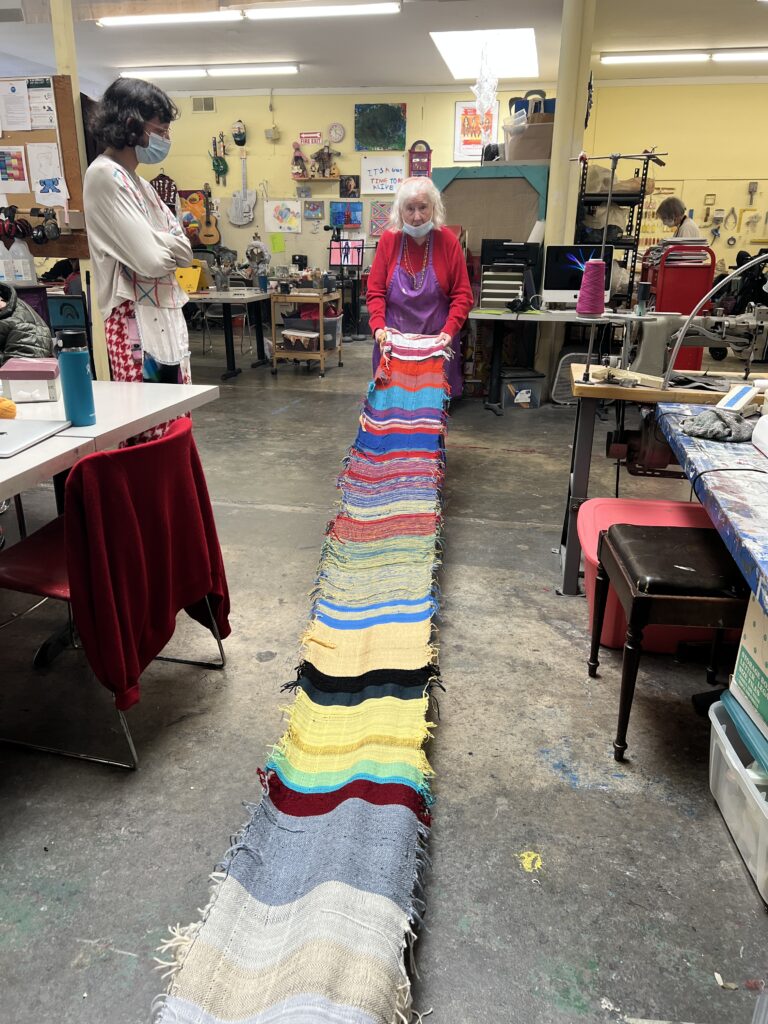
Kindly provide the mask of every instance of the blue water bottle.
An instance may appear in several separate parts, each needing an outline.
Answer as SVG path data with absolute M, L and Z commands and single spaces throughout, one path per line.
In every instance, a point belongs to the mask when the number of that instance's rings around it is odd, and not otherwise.
M 66 418 L 76 427 L 93 425 L 96 421 L 90 360 L 85 330 L 65 329 L 59 335 L 62 345 L 59 361 L 60 374 Z

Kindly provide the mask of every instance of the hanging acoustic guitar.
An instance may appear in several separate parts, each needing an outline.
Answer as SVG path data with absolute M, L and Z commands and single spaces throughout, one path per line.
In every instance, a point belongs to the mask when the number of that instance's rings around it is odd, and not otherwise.
M 241 148 L 240 153 L 242 177 L 241 190 L 233 194 L 231 200 L 228 212 L 228 216 L 230 223 L 236 226 L 244 226 L 254 220 L 254 210 L 256 203 L 256 191 L 247 189 L 246 150 Z
M 202 245 L 218 245 L 221 241 L 221 236 L 217 224 L 215 216 L 211 213 L 211 188 L 209 183 L 205 183 L 203 188 L 205 212 L 205 217 L 198 230 L 198 237 Z

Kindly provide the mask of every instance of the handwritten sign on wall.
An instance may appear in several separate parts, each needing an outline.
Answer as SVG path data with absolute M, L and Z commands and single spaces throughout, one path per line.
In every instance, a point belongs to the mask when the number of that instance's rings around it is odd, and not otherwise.
M 374 155 L 361 157 L 361 194 L 391 194 L 395 192 L 406 175 L 405 168 L 405 154 L 400 154 L 392 156 L 378 156 Z

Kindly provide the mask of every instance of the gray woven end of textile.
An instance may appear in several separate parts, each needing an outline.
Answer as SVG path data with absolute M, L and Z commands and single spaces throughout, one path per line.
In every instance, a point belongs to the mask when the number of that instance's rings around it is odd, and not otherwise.
M 745 442 L 751 439 L 755 423 L 746 419 L 741 414 L 723 409 L 713 408 L 705 411 L 695 416 L 681 420 L 681 428 L 687 436 L 726 442 Z

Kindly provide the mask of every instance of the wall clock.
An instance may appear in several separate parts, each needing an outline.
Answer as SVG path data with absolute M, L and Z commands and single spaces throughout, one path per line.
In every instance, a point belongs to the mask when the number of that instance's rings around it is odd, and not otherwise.
M 331 143 L 339 143 L 345 138 L 345 130 L 342 124 L 335 122 L 328 127 L 328 136 Z

